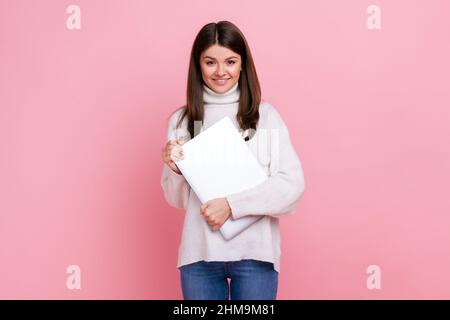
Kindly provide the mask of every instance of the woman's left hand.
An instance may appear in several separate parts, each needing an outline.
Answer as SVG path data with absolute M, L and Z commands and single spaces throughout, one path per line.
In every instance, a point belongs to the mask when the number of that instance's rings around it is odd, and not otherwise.
M 226 198 L 217 198 L 208 201 L 200 207 L 200 213 L 206 220 L 208 224 L 212 227 L 213 231 L 219 230 L 220 228 L 231 215 L 231 209 Z

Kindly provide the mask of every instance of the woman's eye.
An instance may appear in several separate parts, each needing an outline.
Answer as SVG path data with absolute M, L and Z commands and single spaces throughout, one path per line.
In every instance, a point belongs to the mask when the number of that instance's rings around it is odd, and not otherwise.
M 236 61 L 230 60 L 229 59 L 228 64 L 232 65 L 236 63 Z M 206 64 L 209 65 L 211 65 L 215 63 L 212 61 L 207 61 Z

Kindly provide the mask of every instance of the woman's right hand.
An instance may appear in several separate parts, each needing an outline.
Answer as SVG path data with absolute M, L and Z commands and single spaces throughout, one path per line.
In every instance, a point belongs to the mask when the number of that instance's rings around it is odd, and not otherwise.
M 163 162 L 167 164 L 172 170 L 178 174 L 182 174 L 174 162 L 174 160 L 179 160 L 184 159 L 184 157 L 183 153 L 182 146 L 184 143 L 184 141 L 180 139 L 176 139 L 178 140 L 169 140 L 166 144 L 162 151 L 162 154 Z

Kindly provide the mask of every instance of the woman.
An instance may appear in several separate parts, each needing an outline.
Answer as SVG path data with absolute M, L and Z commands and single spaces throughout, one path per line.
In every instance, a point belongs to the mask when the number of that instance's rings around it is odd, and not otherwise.
M 241 300 L 246 299 L 276 300 L 280 264 L 280 244 L 279 217 L 295 210 L 305 186 L 301 163 L 291 143 L 287 127 L 274 107 L 261 99 L 260 87 L 250 50 L 242 33 L 235 25 L 227 21 L 206 24 L 197 35 L 192 48 L 188 73 L 187 104 L 174 112 L 169 119 L 167 141 L 162 153 L 164 164 L 161 180 L 165 198 L 171 206 L 186 210 L 178 259 L 183 299 Z M 173 161 L 183 158 L 182 144 L 226 116 L 229 116 L 238 130 L 246 137 L 247 144 L 269 175 L 269 179 L 255 187 L 221 198 L 211 200 L 202 205 Z M 263 215 L 264 217 L 227 242 L 218 230 L 227 219 L 237 219 L 247 215 Z

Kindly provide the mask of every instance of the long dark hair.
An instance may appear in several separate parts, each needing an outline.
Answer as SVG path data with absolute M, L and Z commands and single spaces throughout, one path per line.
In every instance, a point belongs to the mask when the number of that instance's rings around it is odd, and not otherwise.
M 261 91 L 259 82 L 250 49 L 242 32 L 232 23 L 228 21 L 221 21 L 217 23 L 210 23 L 203 26 L 196 37 L 192 47 L 189 66 L 187 84 L 187 103 L 176 125 L 177 129 L 181 124 L 184 118 L 187 117 L 188 126 L 187 129 L 190 134 L 190 137 L 194 137 L 199 132 L 194 132 L 194 121 L 201 121 L 202 125 L 204 120 L 203 81 L 200 64 L 200 57 L 203 51 L 215 44 L 225 47 L 241 55 L 242 69 L 238 82 L 240 91 L 239 106 L 236 118 L 241 130 L 254 129 L 250 132 L 255 132 L 259 119 L 259 107 L 261 100 Z

